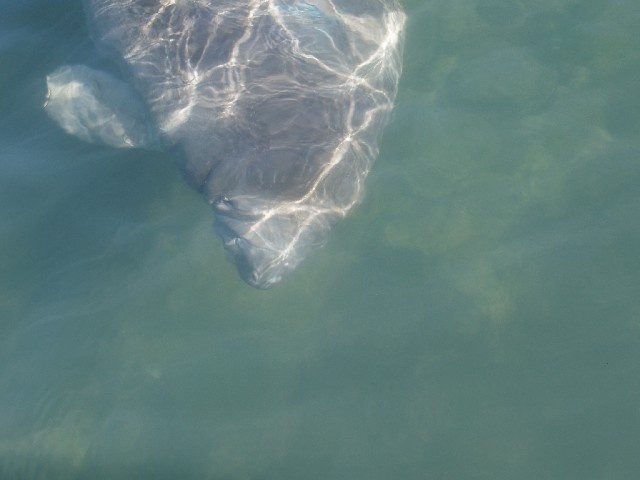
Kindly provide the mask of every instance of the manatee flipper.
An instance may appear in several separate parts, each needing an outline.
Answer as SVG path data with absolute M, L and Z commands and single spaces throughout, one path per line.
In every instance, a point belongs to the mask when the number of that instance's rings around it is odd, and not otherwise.
M 159 149 L 160 145 L 146 107 L 142 100 L 131 86 L 107 73 L 79 65 L 61 67 L 47 76 L 48 95 L 44 105 L 47 114 L 67 132 L 74 135 L 87 142 L 100 143 L 119 148 L 136 148 Z

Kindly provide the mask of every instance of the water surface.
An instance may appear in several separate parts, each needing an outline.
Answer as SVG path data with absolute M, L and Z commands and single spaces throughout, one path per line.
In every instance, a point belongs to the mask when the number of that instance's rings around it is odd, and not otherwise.
M 387 128 L 363 204 L 335 230 L 327 246 L 307 260 L 289 280 L 269 291 L 255 291 L 239 279 L 212 230 L 211 210 L 185 183 L 167 154 L 109 149 L 81 143 L 55 127 L 42 110 L 46 74 L 65 63 L 101 64 L 88 37 L 79 0 L 5 0 L 0 21 L 0 440 L 0 477 L 10 479 L 415 479 L 630 479 L 640 470 L 637 446 L 640 441 L 640 249 L 640 95 L 640 16 L 635 1 L 406 0 L 408 19 L 404 72 L 392 125 Z

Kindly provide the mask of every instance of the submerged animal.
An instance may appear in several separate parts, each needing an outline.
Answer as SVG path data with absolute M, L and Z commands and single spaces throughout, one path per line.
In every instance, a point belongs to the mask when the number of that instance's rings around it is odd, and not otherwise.
M 401 69 L 402 34 L 405 16 L 396 0 L 85 0 L 84 5 L 90 30 L 98 50 L 119 65 L 119 71 L 110 73 L 79 65 L 61 67 L 48 76 L 47 114 L 68 132 L 85 140 L 114 146 L 169 150 L 175 157 L 186 179 L 214 207 L 214 226 L 244 280 L 257 288 L 267 288 L 294 270 L 309 251 L 324 244 L 332 226 L 355 206 L 362 197 L 363 183 L 378 152 L 378 142 L 393 105 Z

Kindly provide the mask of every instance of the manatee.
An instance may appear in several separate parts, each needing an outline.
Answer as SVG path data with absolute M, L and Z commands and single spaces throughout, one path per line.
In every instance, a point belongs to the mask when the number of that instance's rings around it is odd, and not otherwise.
M 401 71 L 402 43 L 405 16 L 397 0 L 84 0 L 89 30 L 98 51 L 115 65 L 111 71 L 99 71 L 84 65 L 63 66 L 47 76 L 48 94 L 44 109 L 64 130 L 84 140 L 122 148 L 141 148 L 171 151 L 186 180 L 203 195 L 214 211 L 214 227 L 244 281 L 255 287 L 268 288 L 292 272 L 309 252 L 324 244 L 333 225 L 348 214 L 363 196 L 363 183 L 377 155 L 379 139 L 392 110 Z

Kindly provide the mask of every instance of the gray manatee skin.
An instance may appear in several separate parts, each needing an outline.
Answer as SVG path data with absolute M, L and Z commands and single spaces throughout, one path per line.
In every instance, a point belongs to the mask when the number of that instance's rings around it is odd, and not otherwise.
M 405 16 L 396 0 L 84 0 L 89 26 L 98 50 L 120 64 L 121 80 L 132 86 L 148 109 L 149 121 L 161 147 L 174 154 L 188 182 L 205 196 L 214 209 L 214 226 L 244 280 L 257 288 L 267 288 L 294 270 L 309 251 L 324 244 L 332 226 L 355 206 L 362 197 L 364 181 L 378 152 L 378 142 L 393 105 L 401 69 L 402 38 Z M 67 117 L 78 117 L 78 102 L 57 99 Z M 55 81 L 50 79 L 50 101 L 56 102 L 51 93 Z M 116 111 L 114 117 L 125 118 L 127 112 Z M 84 84 L 95 85 L 93 79 L 84 77 Z

